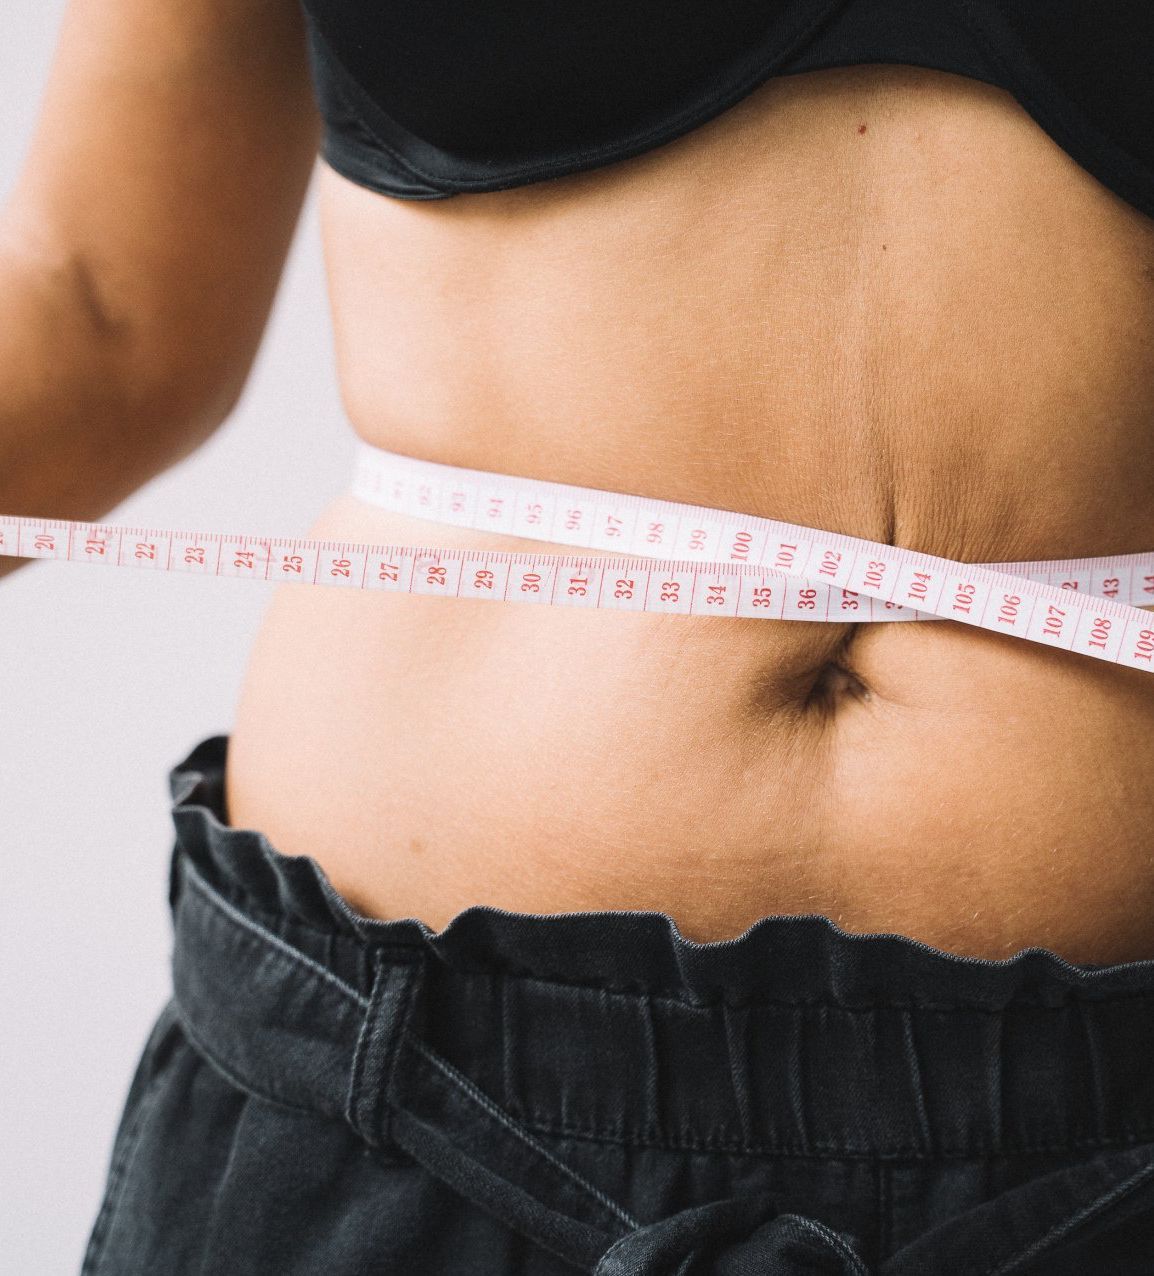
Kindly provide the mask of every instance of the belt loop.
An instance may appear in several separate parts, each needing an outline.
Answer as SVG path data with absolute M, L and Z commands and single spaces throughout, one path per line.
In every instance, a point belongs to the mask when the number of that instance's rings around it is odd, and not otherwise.
M 373 977 L 369 1003 L 354 1052 L 345 1115 L 351 1127 L 370 1146 L 378 1149 L 389 1142 L 386 1093 L 398 1046 L 410 1019 L 413 997 L 423 972 L 423 960 L 389 960 L 383 948 L 377 947 L 372 951 Z

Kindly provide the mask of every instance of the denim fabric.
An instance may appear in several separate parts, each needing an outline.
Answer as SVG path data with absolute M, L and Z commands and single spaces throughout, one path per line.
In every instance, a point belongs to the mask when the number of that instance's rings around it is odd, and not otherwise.
M 769 916 L 736 940 L 702 945 L 684 939 L 664 914 L 614 911 L 539 917 L 471 907 L 438 934 L 414 920 L 368 920 L 349 907 L 312 857 L 281 855 L 259 831 L 229 827 L 222 794 L 227 736 L 202 741 L 170 774 L 176 835 L 171 862 L 174 997 L 160 1015 L 132 1078 L 82 1276 L 489 1276 L 799 1276 L 804 1273 L 904 1276 L 1126 1276 L 1154 1271 L 1154 961 L 1080 968 L 1041 948 L 998 962 L 956 957 L 899 935 L 849 935 L 821 916 Z

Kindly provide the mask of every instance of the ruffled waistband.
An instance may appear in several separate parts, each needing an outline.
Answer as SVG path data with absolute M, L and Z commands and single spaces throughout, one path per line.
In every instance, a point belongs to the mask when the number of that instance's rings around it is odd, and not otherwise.
M 720 1000 L 732 1003 L 767 1000 L 789 1003 L 825 1002 L 842 1005 L 941 1005 L 998 1010 L 1012 1003 L 1061 1004 L 1073 994 L 1091 998 L 1141 994 L 1154 990 L 1154 958 L 1106 966 L 1074 965 L 1048 949 L 1032 947 L 1000 961 L 951 954 L 902 935 L 848 933 L 821 915 L 776 915 L 763 918 L 737 938 L 701 944 L 683 936 L 669 915 L 653 911 L 594 911 L 545 915 L 514 913 L 489 906 L 468 907 L 437 932 L 416 918 L 385 920 L 361 916 L 334 888 L 320 864 L 309 855 L 285 856 L 258 830 L 231 827 L 227 822 L 224 781 L 228 736 L 218 735 L 203 739 L 169 774 L 177 855 L 186 854 L 218 892 L 241 906 L 291 917 L 304 926 L 355 940 L 358 946 L 421 949 L 454 969 L 530 975 L 539 979 L 675 996 L 693 1002 Z M 173 902 L 178 885 L 174 871 L 169 892 Z

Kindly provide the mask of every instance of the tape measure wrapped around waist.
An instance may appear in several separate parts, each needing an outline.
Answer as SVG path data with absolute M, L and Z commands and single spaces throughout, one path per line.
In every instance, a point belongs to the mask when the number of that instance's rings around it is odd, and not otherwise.
M 1154 552 L 1078 560 L 968 564 L 876 542 L 736 512 L 443 465 L 392 453 L 359 441 L 351 490 L 358 498 L 389 510 L 448 525 L 609 552 L 613 556 L 379 545 L 0 516 L 0 554 L 226 576 L 543 605 L 817 622 L 874 623 L 946 619 L 1154 672 L 1154 616 L 1134 604 L 1154 603 Z

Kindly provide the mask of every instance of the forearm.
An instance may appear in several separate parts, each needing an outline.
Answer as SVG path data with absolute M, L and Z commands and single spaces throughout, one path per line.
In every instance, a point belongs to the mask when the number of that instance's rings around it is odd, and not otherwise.
M 97 285 L 83 259 L 0 221 L 0 514 L 85 520 L 97 520 L 148 479 L 186 454 L 219 423 L 229 404 L 193 401 L 177 379 L 141 365 L 140 344 L 130 322 L 103 310 Z M 0 556 L 0 577 L 31 560 Z M 171 428 L 178 415 L 183 427 Z
M 69 0 L 38 118 L 19 176 L 0 212 L 0 513 L 88 520 L 99 518 L 143 483 L 197 448 L 225 418 L 240 396 L 262 336 L 314 163 L 321 128 L 308 74 L 303 18 L 298 6 L 277 0 L 188 0 L 173 6 L 147 0 Z M 26 560 L 0 558 L 0 574 Z

